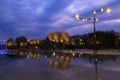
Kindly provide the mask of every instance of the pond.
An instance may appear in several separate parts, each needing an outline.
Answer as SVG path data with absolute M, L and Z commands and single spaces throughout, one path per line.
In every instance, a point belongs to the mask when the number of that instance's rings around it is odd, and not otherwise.
M 70 54 L 72 53 L 60 53 L 56 52 L 40 51 L 27 51 L 21 50 L 23 51 L 10 51 L 4 52 L 4 50 L 2 54 L 0 54 L 0 80 L 120 80 L 120 56 L 118 55 L 107 55 L 89 54 L 85 54 L 79 53 L 81 54 L 76 53 Z M 4 53 L 6 54 L 3 54 Z

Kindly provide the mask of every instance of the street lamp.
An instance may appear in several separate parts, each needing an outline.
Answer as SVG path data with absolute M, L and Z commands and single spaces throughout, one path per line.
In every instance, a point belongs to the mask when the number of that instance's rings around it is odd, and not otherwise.
M 96 53 L 96 21 L 100 20 L 98 19 L 100 18 L 96 18 L 96 14 L 99 12 L 105 12 L 110 13 L 111 11 L 111 9 L 109 8 L 101 8 L 98 10 L 93 10 L 93 17 L 91 18 L 85 17 L 87 18 L 83 18 L 78 14 L 75 15 L 76 19 L 78 20 L 82 19 L 80 20 L 85 21 L 91 20 L 94 26 L 94 53 Z

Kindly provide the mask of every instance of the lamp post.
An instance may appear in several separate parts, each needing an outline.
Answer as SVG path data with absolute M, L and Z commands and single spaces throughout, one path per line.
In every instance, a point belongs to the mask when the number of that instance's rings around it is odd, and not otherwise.
M 96 21 L 98 21 L 98 17 L 97 19 L 96 16 L 97 12 L 105 12 L 110 13 L 111 11 L 111 9 L 109 8 L 101 8 L 98 10 L 93 10 L 93 17 L 91 18 L 85 17 L 87 18 L 83 18 L 78 14 L 75 15 L 76 19 L 78 20 L 82 19 L 80 20 L 85 21 L 91 20 L 93 24 L 94 30 L 93 29 L 94 33 L 93 35 L 94 37 L 94 53 L 96 53 Z

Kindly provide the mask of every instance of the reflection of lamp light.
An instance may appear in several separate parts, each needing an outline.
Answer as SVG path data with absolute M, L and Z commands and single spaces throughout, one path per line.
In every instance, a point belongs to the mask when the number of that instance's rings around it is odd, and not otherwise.
M 65 57 L 63 56 L 61 56 L 61 60 L 64 61 L 65 59 Z
M 97 61 L 97 58 L 94 60 Z
M 73 52 L 72 54 L 74 58 L 75 54 L 75 53 Z
M 79 53 L 79 58 L 81 56 Z
M 36 59 L 39 59 L 40 57 L 40 55 L 38 53 Z
M 52 60 L 49 61 L 49 66 L 52 67 L 53 67 L 54 61 Z
M 60 66 L 60 62 L 59 61 L 55 61 L 54 64 L 54 65 L 55 68 L 59 68 Z
M 68 69 L 69 65 L 68 62 L 64 62 L 62 65 L 62 69 L 65 69 L 63 70 Z
M 55 52 L 53 52 L 53 56 L 55 56 Z
M 81 54 L 82 56 L 82 53 Z
M 68 62 L 70 62 L 70 57 L 68 55 L 66 58 L 67 63 Z
M 45 55 L 45 58 L 47 58 L 47 55 Z
M 59 57 L 61 56 L 57 55 L 55 56 L 56 60 L 59 60 L 61 58 Z
M 24 55 L 24 52 L 21 52 L 19 53 L 21 57 L 22 56 Z
M 98 70 L 97 61 L 97 57 L 95 60 L 95 70 L 96 80 L 100 80 L 98 78 Z

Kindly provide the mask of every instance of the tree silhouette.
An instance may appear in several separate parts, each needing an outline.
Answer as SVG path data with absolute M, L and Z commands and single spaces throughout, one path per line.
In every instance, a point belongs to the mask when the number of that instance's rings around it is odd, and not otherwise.
M 7 48 L 9 49 L 13 49 L 14 45 L 14 40 L 11 38 L 7 40 Z
M 19 36 L 21 37 L 17 37 L 15 40 L 16 44 L 20 47 L 25 47 L 27 44 L 27 38 L 23 36 Z

